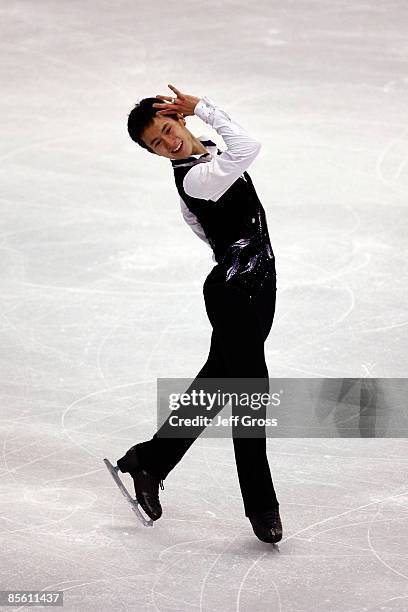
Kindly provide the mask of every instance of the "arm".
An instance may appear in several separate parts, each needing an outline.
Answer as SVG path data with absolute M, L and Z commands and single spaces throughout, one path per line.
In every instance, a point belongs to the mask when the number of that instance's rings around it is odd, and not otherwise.
M 184 219 L 196 235 L 209 245 L 207 238 L 203 229 L 196 216 L 189 210 L 184 201 L 181 198 L 180 201 L 181 211 Z
M 156 104 L 152 105 L 161 109 L 157 111 L 157 115 L 178 114 L 180 118 L 195 114 L 212 127 L 222 136 L 228 148 L 224 152 L 207 162 L 198 164 L 192 167 L 184 178 L 183 185 L 187 194 L 193 197 L 215 201 L 221 197 L 227 190 L 243 173 L 249 166 L 258 154 L 261 147 L 261 143 L 249 135 L 244 128 L 230 118 L 228 114 L 214 104 L 212 100 L 207 97 L 200 98 L 182 93 L 174 86 L 169 83 L 169 87 L 178 97 L 156 96 L 164 100 L 169 100 L 168 104 Z
M 194 109 L 194 113 L 218 132 L 223 137 L 228 149 L 207 162 L 193 166 L 185 176 L 183 183 L 186 193 L 192 197 L 209 200 L 217 201 L 244 172 L 258 155 L 261 145 L 259 141 L 249 135 L 246 130 L 230 118 L 228 114 L 214 104 L 210 98 L 204 96 L 197 104 Z
M 182 215 L 187 224 L 188 224 L 194 233 L 201 239 L 211 248 L 205 233 L 203 229 L 196 216 L 189 210 L 184 201 L 180 198 L 180 203 Z M 215 255 L 213 254 L 212 258 L 215 262 Z

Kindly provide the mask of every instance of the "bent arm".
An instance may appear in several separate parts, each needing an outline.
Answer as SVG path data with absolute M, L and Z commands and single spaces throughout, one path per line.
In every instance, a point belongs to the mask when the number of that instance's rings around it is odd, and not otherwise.
M 228 114 L 219 107 L 209 98 L 205 96 L 197 103 L 193 113 L 216 130 L 222 137 L 228 148 L 219 155 L 214 156 L 210 161 L 193 166 L 184 178 L 183 186 L 187 194 L 193 197 L 208 200 L 217 201 L 252 163 L 260 151 L 261 143 L 254 138 L 241 126 L 230 118 Z
M 196 216 L 189 210 L 184 201 L 180 198 L 180 205 L 183 218 L 193 231 L 196 235 L 209 245 L 209 243 L 204 231 Z
M 197 218 L 188 208 L 185 203 L 181 198 L 180 200 L 180 204 L 182 215 L 187 224 L 189 225 L 193 232 L 211 248 L 211 246 L 202 227 Z M 213 253 L 212 260 L 216 261 Z

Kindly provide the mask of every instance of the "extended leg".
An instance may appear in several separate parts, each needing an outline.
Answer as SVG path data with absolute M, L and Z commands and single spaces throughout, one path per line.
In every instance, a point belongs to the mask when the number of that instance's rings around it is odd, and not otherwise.
M 146 470 L 163 480 L 180 460 L 203 430 L 205 428 L 194 428 L 194 437 L 185 438 L 173 437 L 174 429 L 167 419 L 150 441 L 140 443 L 136 445 L 140 463 L 144 466 Z M 226 375 L 225 365 L 219 349 L 216 332 L 212 332 L 210 351 L 206 362 L 186 392 L 190 394 L 193 389 L 199 391 L 203 388 L 210 392 L 215 390 L 210 379 L 219 378 Z M 179 417 L 191 417 L 192 407 L 185 406 L 178 410 Z M 212 417 L 216 414 L 218 410 L 212 410 Z M 222 409 L 220 405 L 218 412 Z

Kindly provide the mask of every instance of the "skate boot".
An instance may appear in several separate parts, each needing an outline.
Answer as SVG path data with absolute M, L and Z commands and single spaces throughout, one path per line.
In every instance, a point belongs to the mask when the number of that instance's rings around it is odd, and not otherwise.
M 275 507 L 267 511 L 251 513 L 248 517 L 252 525 L 253 530 L 256 536 L 263 542 L 275 544 L 282 539 L 282 525 L 279 512 L 279 507 Z
M 159 499 L 159 486 L 164 489 L 163 483 L 161 479 L 149 473 L 142 468 L 139 461 L 137 450 L 137 445 L 128 450 L 124 457 L 123 457 L 116 462 L 121 472 L 130 474 L 134 482 L 135 493 L 137 501 L 148 516 L 154 521 L 158 520 L 162 514 L 162 508 Z

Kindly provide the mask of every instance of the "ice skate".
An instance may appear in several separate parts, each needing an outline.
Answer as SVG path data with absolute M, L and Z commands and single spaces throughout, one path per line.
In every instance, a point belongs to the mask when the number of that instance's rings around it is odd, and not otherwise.
M 139 462 L 137 450 L 137 446 L 133 446 L 117 463 L 120 472 L 129 473 L 133 480 L 137 502 L 148 516 L 154 521 L 158 520 L 162 514 L 162 508 L 159 499 L 159 486 L 164 489 L 162 480 L 143 469 Z
M 137 517 L 142 523 L 144 526 L 149 527 L 153 526 L 153 520 L 148 520 L 144 517 L 139 508 L 139 504 L 137 499 L 133 499 L 125 486 L 121 480 L 118 473 L 120 468 L 117 466 L 113 466 L 109 460 L 105 457 L 104 462 L 109 471 L 118 487 L 124 496 L 126 498 Z
M 268 543 L 272 543 L 277 550 L 279 550 L 277 544 L 282 538 L 282 525 L 278 507 L 262 512 L 255 512 L 248 516 L 255 534 L 261 541 Z

